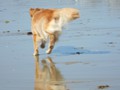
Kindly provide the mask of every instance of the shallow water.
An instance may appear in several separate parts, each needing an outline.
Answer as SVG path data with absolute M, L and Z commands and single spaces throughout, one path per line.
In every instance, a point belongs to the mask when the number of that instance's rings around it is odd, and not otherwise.
M 7 0 L 5 1 L 0 1 L 0 60 L 0 90 L 49 90 L 48 87 L 52 88 L 54 90 L 100 90 L 99 86 L 104 86 L 108 85 L 110 87 L 106 87 L 103 89 L 112 90 L 118 90 L 120 87 L 120 45 L 120 0 L 51 0 L 51 2 L 48 0 L 41 1 L 39 0 L 26 0 L 22 1 L 16 0 Z M 72 7 L 80 9 L 81 18 L 68 24 L 63 32 L 59 41 L 56 45 L 51 55 L 45 55 L 45 51 L 47 47 L 43 50 L 40 49 L 40 57 L 32 57 L 33 49 L 32 36 L 25 34 L 30 31 L 31 26 L 30 25 L 30 21 L 29 10 L 31 7 L 36 8 L 40 7 L 45 8 L 53 8 Z

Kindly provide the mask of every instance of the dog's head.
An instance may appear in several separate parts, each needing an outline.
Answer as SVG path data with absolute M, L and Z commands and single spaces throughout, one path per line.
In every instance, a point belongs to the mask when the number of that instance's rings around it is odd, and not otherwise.
M 80 17 L 79 10 L 74 8 L 65 8 L 61 9 L 61 12 L 62 16 L 66 18 L 68 22 L 76 19 Z
M 33 17 L 33 16 L 36 12 L 44 10 L 43 8 L 30 8 L 30 11 L 29 12 L 31 17 Z

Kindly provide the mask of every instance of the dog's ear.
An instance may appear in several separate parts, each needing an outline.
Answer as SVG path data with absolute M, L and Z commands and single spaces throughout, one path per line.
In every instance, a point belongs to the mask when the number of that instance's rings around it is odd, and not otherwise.
M 31 8 L 30 8 L 29 12 L 31 17 L 33 16 L 34 12 L 35 9 Z
M 44 10 L 41 8 L 37 8 L 34 10 L 39 11 Z
M 36 12 L 44 10 L 43 8 L 30 8 L 30 16 L 33 17 L 33 16 Z

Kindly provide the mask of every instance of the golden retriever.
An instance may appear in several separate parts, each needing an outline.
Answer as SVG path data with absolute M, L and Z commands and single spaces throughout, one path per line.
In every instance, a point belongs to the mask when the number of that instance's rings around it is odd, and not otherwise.
M 67 23 L 76 19 L 80 17 L 79 12 L 79 10 L 74 8 L 66 8 L 56 9 L 52 9 L 36 8 L 31 8 L 30 11 L 32 31 L 33 36 L 34 48 L 34 55 L 38 55 L 39 54 L 38 49 L 39 45 L 42 47 L 40 48 L 44 48 L 45 46 L 46 41 L 49 39 L 49 43 L 48 50 L 47 49 L 46 53 L 49 54 L 53 51 L 51 50 L 53 49 L 55 44 L 58 39 L 60 34 L 61 34 L 62 30 L 62 27 Z

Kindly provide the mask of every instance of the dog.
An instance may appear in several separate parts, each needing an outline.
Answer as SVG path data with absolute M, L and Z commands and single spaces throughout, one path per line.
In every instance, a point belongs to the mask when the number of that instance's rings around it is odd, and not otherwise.
M 69 22 L 74 20 L 80 17 L 79 10 L 74 8 L 64 8 L 58 9 L 50 8 L 52 9 L 36 8 L 30 8 L 31 24 L 32 32 L 33 36 L 34 50 L 34 54 L 32 55 L 39 55 L 39 50 L 38 52 L 39 45 L 42 48 L 44 48 L 47 41 L 49 38 L 49 42 L 48 51 L 47 49 L 46 53 L 49 54 L 51 53 L 53 48 L 54 48 L 55 43 L 57 42 L 62 31 L 63 26 Z

